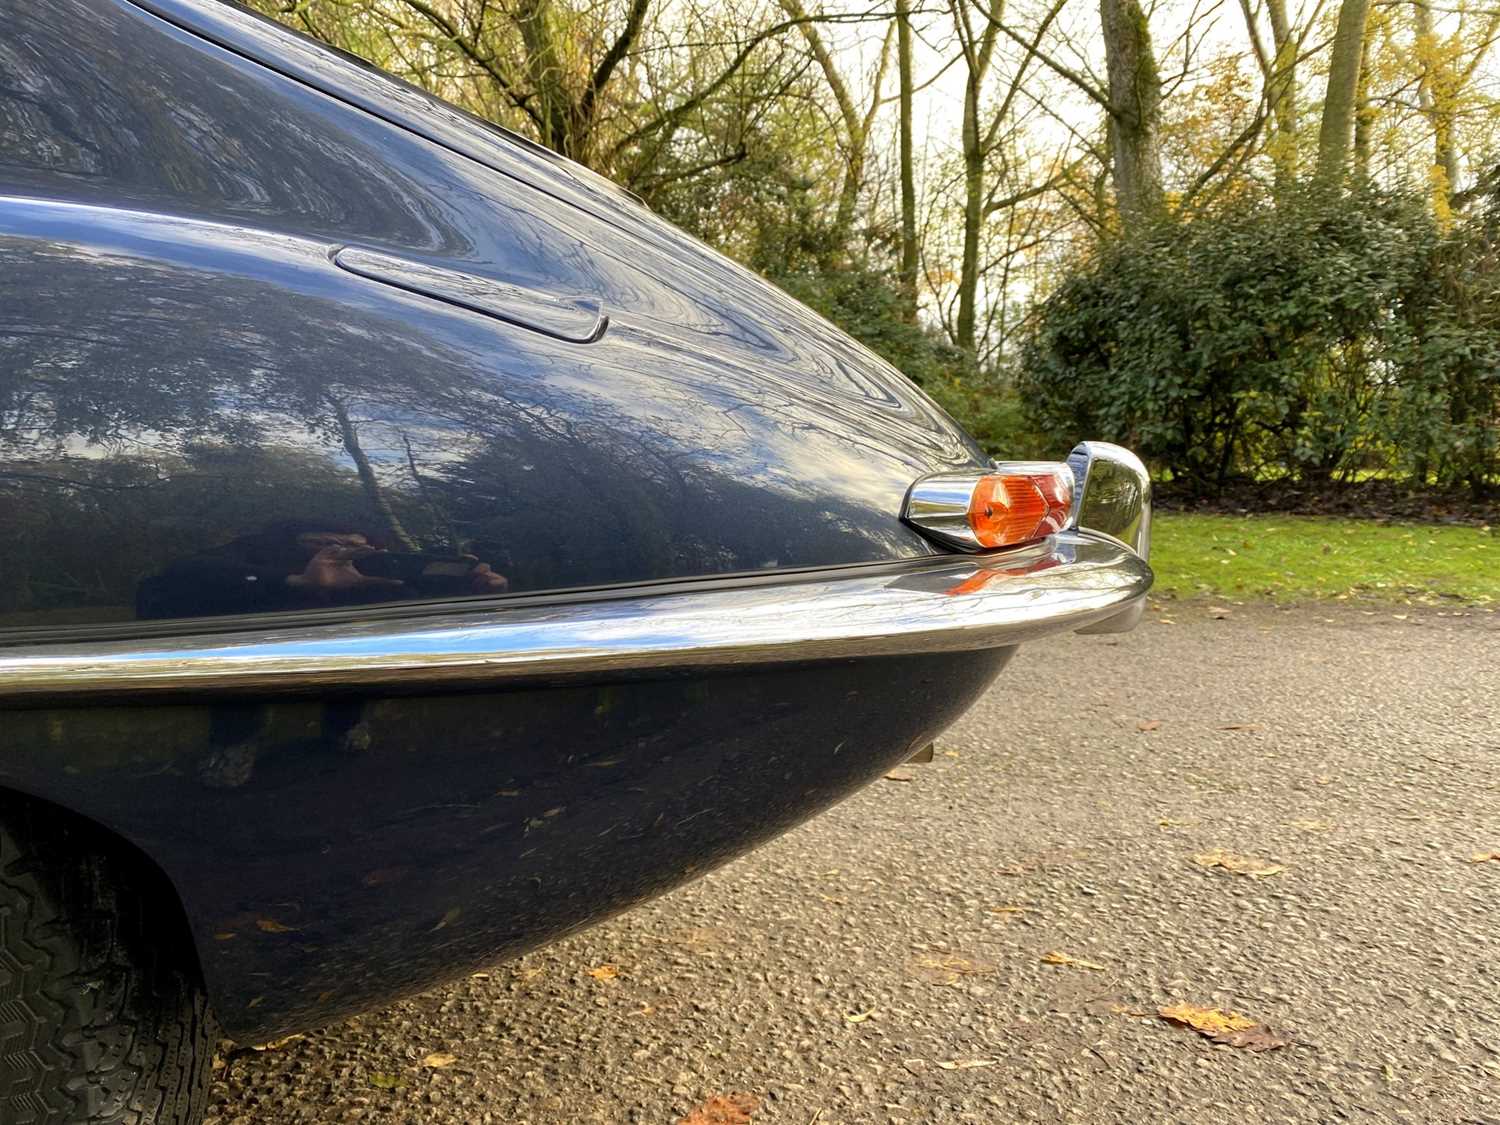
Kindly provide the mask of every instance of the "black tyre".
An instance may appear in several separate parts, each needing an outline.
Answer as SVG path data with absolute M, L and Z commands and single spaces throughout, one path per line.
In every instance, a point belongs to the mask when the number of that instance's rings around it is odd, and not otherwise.
M 124 845 L 50 807 L 0 795 L 0 1122 L 4 1125 L 199 1125 L 206 1100 L 216 1034 L 176 902 L 165 898 L 155 876 Z

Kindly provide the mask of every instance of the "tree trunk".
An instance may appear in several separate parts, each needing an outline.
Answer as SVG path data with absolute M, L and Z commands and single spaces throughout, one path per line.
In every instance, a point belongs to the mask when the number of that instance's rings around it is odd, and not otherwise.
M 555 151 L 588 164 L 585 138 L 576 135 L 573 126 L 573 105 L 565 85 L 561 61 L 552 29 L 550 0 L 520 0 L 514 18 L 520 30 L 526 53 L 526 69 L 535 90 L 543 142 Z
M 1372 138 L 1376 115 L 1369 98 L 1369 68 L 1372 36 L 1367 28 L 1362 50 L 1360 71 L 1355 102 L 1354 123 L 1353 166 L 1356 177 L 1360 180 L 1367 180 L 1370 174 L 1370 165 Z
M 1127 231 L 1160 214 L 1164 201 L 1158 133 L 1160 117 L 1161 82 L 1154 55 L 1146 14 L 1137 0 L 1099 0 L 1109 84 L 1109 133 L 1116 198 L 1123 226 Z
M 899 153 L 901 232 L 899 276 L 903 318 L 910 323 L 916 323 L 918 310 L 917 276 L 918 272 L 917 213 L 913 150 L 913 91 L 914 85 L 909 0 L 896 0 L 896 11 L 898 42 L 899 126 Z
M 1274 52 L 1267 92 L 1272 124 L 1271 140 L 1268 149 L 1275 171 L 1277 186 L 1284 186 L 1296 179 L 1298 167 L 1297 134 L 1298 100 L 1297 69 L 1298 44 L 1287 13 L 1286 0 L 1266 0 L 1271 25 Z
M 971 73 L 965 89 L 962 123 L 962 143 L 965 191 L 963 218 L 963 243 L 959 285 L 959 306 L 956 328 L 956 344 L 972 360 L 977 354 L 976 316 L 981 226 L 983 220 L 984 156 L 980 143 L 978 117 L 980 88 L 983 76 Z
M 1319 135 L 1317 178 L 1327 186 L 1343 183 L 1349 164 L 1358 104 L 1359 79 L 1363 60 L 1365 34 L 1371 0 L 1342 0 L 1331 54 L 1329 74 Z
M 834 97 L 845 125 L 845 170 L 835 218 L 835 241 L 841 249 L 848 241 L 863 179 L 867 145 L 866 121 L 856 108 L 850 91 L 817 25 L 809 20 L 800 0 L 780 0 L 782 9 L 794 19 L 803 21 L 798 26 Z M 882 54 L 881 71 L 883 75 L 889 42 L 888 38 Z M 880 79 L 877 75 L 874 97 L 878 103 Z

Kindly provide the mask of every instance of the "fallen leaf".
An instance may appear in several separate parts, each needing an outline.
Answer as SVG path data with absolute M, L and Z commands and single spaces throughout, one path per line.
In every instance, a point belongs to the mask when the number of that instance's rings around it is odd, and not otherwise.
M 1137 723 L 1137 732 L 1146 733 L 1160 729 L 1163 723 L 1159 720 L 1142 720 Z
M 960 752 L 953 750 L 943 750 L 943 756 L 954 759 L 958 759 L 960 756 Z
M 277 1051 L 292 1043 L 305 1038 L 303 1033 L 295 1033 L 290 1035 L 270 1041 L 266 1043 L 253 1046 L 252 1049 L 257 1052 Z
M 998 1063 L 999 1059 L 969 1059 L 965 1060 L 959 1060 L 943 1061 L 938 1063 L 939 1067 L 945 1070 L 964 1070 L 992 1066 Z
M 1489 861 L 1500 861 L 1500 850 L 1493 851 L 1478 851 L 1470 855 L 1469 862 L 1474 863 L 1481 863 Z
M 1255 1026 L 1255 1022 L 1241 1015 L 1216 1008 L 1205 1008 L 1185 1003 L 1158 1007 L 1158 1015 L 1166 1021 L 1190 1027 L 1202 1034 L 1211 1036 L 1238 1030 L 1246 1030 Z
M 275 920 L 266 918 L 261 918 L 256 920 L 256 927 L 263 932 L 273 934 L 281 934 L 295 932 L 295 928 L 287 926 Z
M 1222 849 L 1215 849 L 1209 852 L 1195 855 L 1192 862 L 1204 868 L 1221 868 L 1236 874 L 1257 878 L 1277 874 L 1285 870 L 1284 865 L 1275 864 L 1255 857 L 1245 856 L 1227 852 Z
M 1220 725 L 1217 729 L 1223 731 L 1237 731 L 1253 733 L 1258 733 L 1264 731 L 1264 725 L 1253 723 L 1233 723 L 1231 724 Z
M 1288 1045 L 1291 1040 L 1242 1015 L 1213 1008 L 1206 1008 L 1184 1003 L 1157 1008 L 1157 1013 L 1161 1019 L 1174 1024 L 1188 1027 L 1207 1038 L 1234 1047 L 1255 1051 L 1274 1049 Z
M 891 770 L 884 774 L 884 780 L 900 782 L 910 782 L 914 780 L 914 774 L 909 770 L 899 768 Z
M 1199 822 L 1195 820 L 1184 820 L 1169 818 L 1163 818 L 1158 821 L 1158 826 L 1164 829 L 1196 827 Z
M 221 932 L 214 935 L 216 941 L 228 941 L 233 940 L 238 936 L 232 932 Z
M 1095 962 L 1075 957 L 1059 951 L 1049 951 L 1042 954 L 1041 961 L 1046 964 L 1079 968 L 1098 971 L 1106 971 L 1106 966 Z
M 861 1013 L 849 1014 L 844 1014 L 843 1019 L 846 1023 L 853 1024 L 860 1024 L 872 1018 L 876 1013 L 878 1009 L 872 1009 Z
M 431 932 L 435 932 L 443 929 L 451 925 L 457 921 L 461 915 L 462 911 L 461 907 L 453 907 L 446 912 Z
M 453 1054 L 445 1052 L 433 1052 L 422 1059 L 419 1065 L 432 1069 L 442 1069 L 453 1065 L 458 1060 Z
M 1230 609 L 1222 607 L 1209 607 L 1207 612 L 1213 619 L 1223 619 L 1227 618 L 1232 614 Z
M 390 1090 L 402 1088 L 407 1085 L 407 1080 L 399 1076 L 380 1072 L 371 1072 L 367 1078 L 368 1084 L 376 1088 Z
M 587 974 L 595 980 L 604 981 L 610 981 L 616 979 L 619 975 L 619 968 L 613 964 L 606 963 L 587 970 Z
M 714 1095 L 678 1121 L 678 1125 L 747 1125 L 751 1120 L 752 1115 L 761 1105 L 761 1097 L 749 1093 L 736 1092 L 726 1095 Z
M 1031 908 L 1023 906 L 1006 904 L 987 908 L 989 913 L 1007 915 L 1015 915 L 1029 912 Z

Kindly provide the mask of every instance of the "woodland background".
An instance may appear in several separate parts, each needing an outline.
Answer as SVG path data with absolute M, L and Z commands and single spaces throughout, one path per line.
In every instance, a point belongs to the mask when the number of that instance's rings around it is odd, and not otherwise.
M 770 278 L 894 362 L 1002 456 L 1060 455 L 1077 436 L 1110 438 L 1138 448 L 1182 497 L 1291 493 L 1334 497 L 1370 487 L 1485 499 L 1500 488 L 1500 9 L 1495 0 L 1018 0 L 728 0 L 253 0 L 261 10 L 576 160 L 636 192 L 651 208 Z

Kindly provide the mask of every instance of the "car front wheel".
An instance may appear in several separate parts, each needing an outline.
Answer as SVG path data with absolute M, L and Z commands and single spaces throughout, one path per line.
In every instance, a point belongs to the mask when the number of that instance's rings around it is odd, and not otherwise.
M 129 855 L 124 844 L 57 809 L 0 794 L 0 1121 L 8 1125 L 197 1125 L 203 1115 L 217 1034 L 175 902 L 163 895 L 154 872 Z

